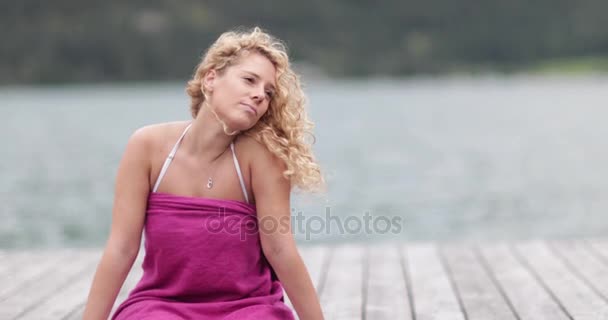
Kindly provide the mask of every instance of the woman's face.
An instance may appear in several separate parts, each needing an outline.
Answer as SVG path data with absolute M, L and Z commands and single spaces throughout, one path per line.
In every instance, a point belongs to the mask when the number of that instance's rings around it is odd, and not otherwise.
M 209 93 L 209 104 L 219 117 L 228 127 L 230 131 L 244 131 L 254 126 L 267 110 L 270 102 L 276 91 L 276 70 L 273 64 L 264 56 L 258 53 L 251 53 L 242 57 L 234 64 L 226 69 L 220 74 L 213 70 L 207 73 L 204 83 Z

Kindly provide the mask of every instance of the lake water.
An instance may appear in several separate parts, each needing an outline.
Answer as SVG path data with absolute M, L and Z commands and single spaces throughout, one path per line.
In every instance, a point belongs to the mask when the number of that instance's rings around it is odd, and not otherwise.
M 294 195 L 291 215 L 302 217 L 294 228 L 299 243 L 398 240 L 478 240 L 579 237 L 607 234 L 608 228 L 608 76 L 538 78 L 521 76 L 489 77 L 417 78 L 406 80 L 318 80 L 307 83 L 311 118 L 316 124 L 315 151 L 327 177 L 329 191 L 322 196 Z M 115 172 L 128 137 L 137 128 L 150 123 L 189 119 L 188 102 L 181 83 L 143 83 L 139 84 L 80 85 L 38 88 L 18 87 L 0 88 L 0 134 L 3 138 L 0 166 L 0 248 L 104 245 L 109 230 Z

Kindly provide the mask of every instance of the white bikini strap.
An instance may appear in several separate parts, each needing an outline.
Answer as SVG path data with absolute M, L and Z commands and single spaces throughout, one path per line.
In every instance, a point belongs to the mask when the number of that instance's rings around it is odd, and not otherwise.
M 192 124 L 191 122 L 185 129 L 175 144 L 169 155 L 167 157 L 161 169 L 161 171 L 153 189 L 153 192 L 156 192 L 159 186 L 161 181 L 165 174 L 168 168 L 168 167 L 175 155 L 179 145 L 182 140 L 187 132 L 190 128 Z
M 246 189 L 242 174 L 241 172 L 239 163 L 235 153 L 234 144 L 232 141 L 230 145 L 232 153 L 234 162 L 238 176 L 240 183 L 246 202 L 249 203 L 248 195 Z

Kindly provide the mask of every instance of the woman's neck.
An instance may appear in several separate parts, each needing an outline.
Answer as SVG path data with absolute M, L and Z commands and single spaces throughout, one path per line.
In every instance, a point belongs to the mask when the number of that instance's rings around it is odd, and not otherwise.
M 196 118 L 193 120 L 192 125 L 182 142 L 183 145 L 189 154 L 198 158 L 206 162 L 211 162 L 223 154 L 235 137 L 226 134 L 222 125 L 213 113 L 207 106 L 202 106 Z

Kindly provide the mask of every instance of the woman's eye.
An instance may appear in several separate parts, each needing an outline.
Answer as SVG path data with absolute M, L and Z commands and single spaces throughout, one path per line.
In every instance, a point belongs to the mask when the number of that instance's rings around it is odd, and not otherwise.
M 247 82 L 253 83 L 253 78 L 249 77 L 245 77 L 244 80 L 245 78 Z

